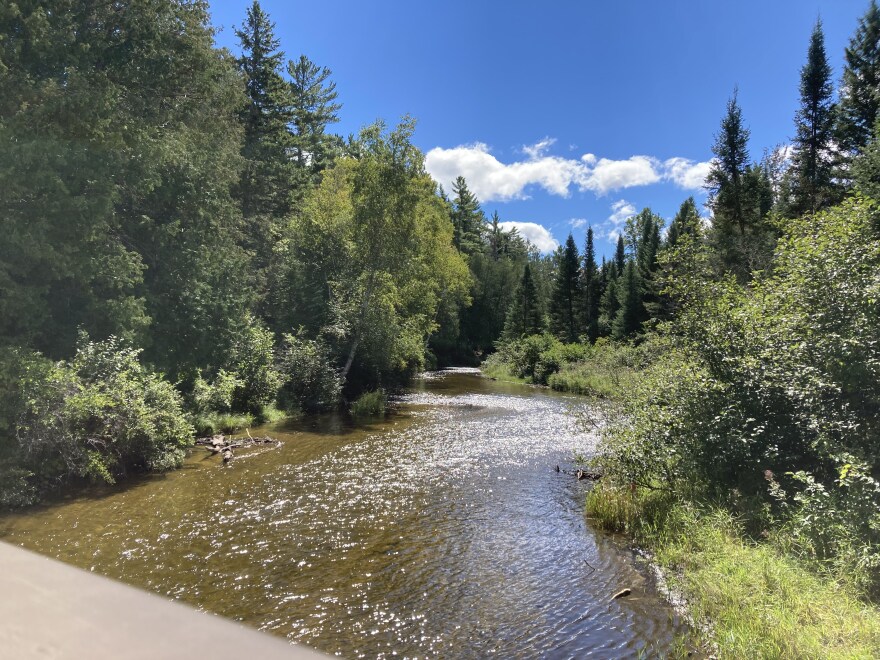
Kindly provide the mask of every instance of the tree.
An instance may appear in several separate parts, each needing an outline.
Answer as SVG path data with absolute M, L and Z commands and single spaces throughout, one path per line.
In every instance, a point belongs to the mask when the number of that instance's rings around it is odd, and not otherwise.
M 732 97 L 728 100 L 726 112 L 712 148 L 714 158 L 707 180 L 710 195 L 709 204 L 713 211 L 716 223 L 723 232 L 738 230 L 740 235 L 745 235 L 747 223 L 746 206 L 744 201 L 743 180 L 749 160 L 748 143 L 750 132 L 743 124 L 741 109 L 737 101 L 738 91 L 735 87 Z
M 585 250 L 583 258 L 583 266 L 581 272 L 581 289 L 583 297 L 583 324 L 586 336 L 590 342 L 595 342 L 599 334 L 599 314 L 601 291 L 600 273 L 596 263 L 594 243 L 594 234 L 591 226 L 587 228 Z
M 505 337 L 513 339 L 540 333 L 542 328 L 541 317 L 538 304 L 537 291 L 532 276 L 530 265 L 526 263 L 522 277 L 513 298 L 507 317 L 504 334 Z
M 671 222 L 667 236 L 667 246 L 674 247 L 681 237 L 687 235 L 695 235 L 699 233 L 700 229 L 700 218 L 694 198 L 692 196 L 683 202 L 678 212 Z
M 618 279 L 620 307 L 613 321 L 612 332 L 614 339 L 621 340 L 639 331 L 643 317 L 643 306 L 640 279 L 637 266 L 633 260 L 628 260 L 622 277 Z
M 294 129 L 293 148 L 294 159 L 299 168 L 308 172 L 312 183 L 317 183 L 316 177 L 331 163 L 334 156 L 334 137 L 325 132 L 329 125 L 338 121 L 338 112 L 342 106 L 336 102 L 337 94 L 334 82 L 329 81 L 331 71 L 326 67 L 320 67 L 302 54 L 296 62 L 290 61 L 287 68 L 290 79 L 292 125 Z
M 615 268 L 615 275 L 618 276 L 622 275 L 625 267 L 626 256 L 624 239 L 623 235 L 619 235 L 617 241 L 615 254 L 613 264 Z
M 580 327 L 579 311 L 582 305 L 582 295 L 580 284 L 579 256 L 576 244 L 570 233 L 565 244 L 558 256 L 558 263 L 555 281 L 550 304 L 550 329 L 562 342 L 571 343 L 577 341 Z
M 237 64 L 245 79 L 246 101 L 241 110 L 241 121 L 245 131 L 242 153 L 245 163 L 237 193 L 245 219 L 248 224 L 243 245 L 255 255 L 255 265 L 258 275 L 269 266 L 272 254 L 272 247 L 280 236 L 281 219 L 286 218 L 291 209 L 291 193 L 295 186 L 295 173 L 290 157 L 293 141 L 289 126 L 293 118 L 291 89 L 282 76 L 283 51 L 279 50 L 280 44 L 274 33 L 275 26 L 257 0 L 248 8 L 244 25 L 235 31 L 243 52 Z
M 836 120 L 837 136 L 842 148 L 852 157 L 861 152 L 870 141 L 880 105 L 880 96 L 877 91 L 880 86 L 880 10 L 875 0 L 871 0 L 870 6 L 859 22 L 858 26 L 845 51 L 845 61 Z
M 468 187 L 465 178 L 459 175 L 452 184 L 453 200 L 452 220 L 454 231 L 454 244 L 459 251 L 469 255 L 481 250 L 483 246 L 482 238 L 484 229 L 484 216 L 478 200 Z
M 791 210 L 795 215 L 816 211 L 830 204 L 837 197 L 832 175 L 833 113 L 831 71 L 826 55 L 821 21 L 817 20 L 811 37 L 807 60 L 801 72 L 800 95 L 800 107 L 795 118 L 796 132 L 794 144 Z

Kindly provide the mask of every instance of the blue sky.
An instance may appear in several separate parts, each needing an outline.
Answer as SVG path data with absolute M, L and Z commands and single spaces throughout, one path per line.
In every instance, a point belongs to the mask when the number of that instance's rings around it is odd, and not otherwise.
M 844 50 L 869 0 L 607 1 L 405 2 L 336 1 L 331 3 L 261 0 L 261 7 L 271 15 L 288 59 L 302 54 L 332 71 L 343 107 L 335 132 L 346 135 L 381 117 L 391 124 L 407 113 L 419 120 L 414 142 L 427 153 L 428 170 L 443 184 L 461 172 L 479 196 L 488 215 L 496 209 L 503 221 L 541 225 L 520 225 L 523 232 L 548 249 L 571 231 L 582 246 L 586 222 L 595 227 L 599 253 L 611 254 L 614 231 L 626 216 L 646 206 L 670 219 L 688 194 L 705 201 L 700 185 L 726 101 L 737 84 L 745 121 L 751 130 L 751 157 L 791 140 L 800 74 L 814 22 L 821 16 L 835 81 L 839 81 Z M 214 0 L 211 4 L 218 44 L 239 51 L 232 27 L 241 24 L 251 0 Z

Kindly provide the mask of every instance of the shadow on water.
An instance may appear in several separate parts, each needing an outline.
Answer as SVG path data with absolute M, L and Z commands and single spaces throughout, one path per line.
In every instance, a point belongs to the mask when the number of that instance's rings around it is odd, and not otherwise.
M 427 374 L 395 401 L 396 414 L 356 425 L 344 416 L 328 415 L 251 431 L 278 437 L 284 444 L 245 452 L 228 465 L 202 452 L 194 453 L 184 470 L 142 478 L 118 488 L 91 493 L 0 519 L 0 533 L 6 540 L 190 603 L 322 650 L 351 657 L 391 655 L 454 657 L 577 657 L 616 658 L 665 652 L 681 625 L 627 549 L 587 527 L 582 508 L 588 484 L 553 469 L 558 464 L 570 468 L 573 455 L 593 452 L 596 438 L 580 429 L 569 409 L 584 402 L 536 388 L 494 382 L 466 369 Z M 611 595 L 625 586 L 633 591 L 629 598 L 611 601 Z

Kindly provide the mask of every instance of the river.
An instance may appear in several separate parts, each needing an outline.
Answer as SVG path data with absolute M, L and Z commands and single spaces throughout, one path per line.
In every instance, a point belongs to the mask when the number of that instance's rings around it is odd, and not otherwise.
M 597 439 L 581 429 L 574 413 L 587 400 L 490 380 L 469 369 L 424 374 L 397 402 L 395 413 L 380 422 L 355 426 L 340 416 L 324 416 L 256 430 L 280 438 L 282 445 L 243 451 L 227 466 L 217 457 L 196 449 L 181 471 L 137 478 L 120 485 L 77 492 L 52 503 L 0 518 L 0 538 L 311 646 L 344 657 L 482 657 L 615 658 L 663 654 L 683 627 L 655 589 L 649 573 L 620 542 L 589 528 L 582 509 L 589 484 L 569 474 L 574 454 L 590 455 Z M 610 600 L 624 586 L 633 590 L 630 597 Z

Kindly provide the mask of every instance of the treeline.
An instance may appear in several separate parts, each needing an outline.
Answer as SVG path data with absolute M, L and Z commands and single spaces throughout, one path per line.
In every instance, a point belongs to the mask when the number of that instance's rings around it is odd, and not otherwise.
M 448 204 L 424 169 L 422 154 L 411 144 L 412 120 L 388 130 L 380 121 L 345 139 L 330 132 L 341 108 L 330 70 L 304 57 L 286 59 L 269 17 L 255 0 L 235 32 L 242 50 L 238 57 L 215 46 L 206 1 L 172 0 L 114 3 L 74 0 L 5 3 L 0 8 L 0 298 L 0 502 L 24 503 L 73 476 L 111 481 L 133 469 L 173 467 L 196 431 L 211 432 L 302 411 L 331 409 L 365 392 L 395 386 L 426 365 L 428 339 L 467 303 L 471 282 Z
M 729 102 L 713 147 L 715 158 L 709 178 L 711 223 L 694 222 L 684 233 L 670 226 L 654 278 L 659 296 L 656 316 L 646 302 L 642 313 L 660 321 L 651 337 L 654 359 L 618 395 L 622 417 L 605 431 L 602 457 L 608 476 L 590 495 L 588 507 L 597 520 L 611 528 L 629 531 L 663 553 L 687 533 L 720 539 L 740 533 L 747 541 L 729 542 L 739 548 L 767 542 L 774 552 L 808 565 L 853 594 L 874 599 L 880 594 L 880 379 L 880 313 L 877 274 L 880 270 L 880 95 L 880 9 L 872 1 L 845 50 L 845 66 L 836 100 L 820 22 L 814 28 L 802 73 L 794 143 L 786 150 L 775 150 L 756 163 L 748 155 L 748 133 L 735 93 Z M 828 632 L 799 627 L 774 629 L 767 621 L 782 620 L 782 585 L 766 583 L 766 621 L 748 621 L 731 609 L 721 612 L 723 597 L 705 598 L 705 611 L 721 620 L 718 640 L 728 634 L 752 655 L 772 654 L 765 642 L 789 656 L 819 657 L 828 653 Z M 717 570 L 718 552 L 695 539 L 688 548 L 675 546 L 674 556 Z M 876 639 L 860 637 L 852 643 L 868 655 L 876 654 Z M 830 609 L 841 594 L 821 593 Z M 725 522 L 708 534 L 704 520 Z

